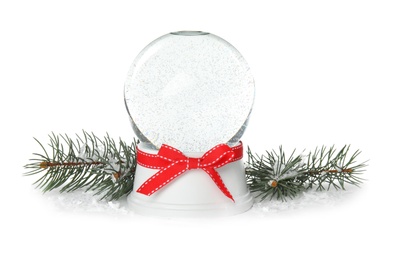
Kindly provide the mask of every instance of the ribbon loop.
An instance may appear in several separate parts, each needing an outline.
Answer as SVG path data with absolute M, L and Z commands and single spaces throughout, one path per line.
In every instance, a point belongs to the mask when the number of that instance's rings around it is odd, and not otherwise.
M 228 190 L 216 169 L 221 167 L 231 162 L 236 161 L 241 159 L 243 155 L 243 149 L 241 141 L 238 145 L 232 148 L 225 144 L 220 144 L 214 147 L 207 152 L 200 158 L 194 158 L 185 156 L 182 152 L 168 145 L 162 145 L 157 155 L 145 153 L 137 148 L 137 163 L 143 167 L 160 170 L 144 182 L 137 190 L 137 192 L 150 196 L 174 179 L 188 170 L 195 169 L 202 169 L 208 174 L 223 193 L 234 202 L 233 197 Z

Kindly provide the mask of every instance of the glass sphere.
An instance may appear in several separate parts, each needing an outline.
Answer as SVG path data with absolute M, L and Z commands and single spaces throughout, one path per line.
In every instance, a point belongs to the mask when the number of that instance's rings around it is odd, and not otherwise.
M 236 145 L 244 133 L 252 107 L 254 98 L 254 80 L 247 63 L 239 52 L 228 42 L 213 34 L 199 31 L 180 31 L 167 34 L 153 41 L 141 51 L 134 61 L 129 71 L 124 90 L 126 107 L 130 117 L 133 129 L 140 141 L 150 147 L 159 149 L 162 144 L 167 144 L 185 152 L 205 152 L 217 144 L 226 143 L 231 146 Z

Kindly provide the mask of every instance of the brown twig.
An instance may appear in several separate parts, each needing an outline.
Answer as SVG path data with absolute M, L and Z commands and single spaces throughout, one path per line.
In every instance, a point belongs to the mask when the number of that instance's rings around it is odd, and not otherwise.
M 80 166 L 84 165 L 85 166 L 99 165 L 103 165 L 106 163 L 96 161 L 90 162 L 52 162 L 44 161 L 40 163 L 40 168 L 47 169 L 45 168 L 54 167 L 67 167 Z

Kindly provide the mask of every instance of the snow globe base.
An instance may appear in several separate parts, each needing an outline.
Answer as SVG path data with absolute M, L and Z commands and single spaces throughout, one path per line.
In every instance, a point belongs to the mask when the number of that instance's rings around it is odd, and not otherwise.
M 137 213 L 143 215 L 166 217 L 210 217 L 229 216 L 242 213 L 250 209 L 253 204 L 253 199 L 247 187 L 243 159 L 241 159 L 218 168 L 217 170 L 225 185 L 234 198 L 234 202 L 223 194 L 207 173 L 201 169 L 193 169 L 187 171 L 153 194 L 149 196 L 136 192 L 141 185 L 158 171 L 137 165 L 133 190 L 127 199 L 130 207 Z M 157 154 L 158 150 L 147 148 L 140 142 L 139 149 L 150 154 Z M 198 153 L 184 153 L 189 157 L 200 157 L 204 154 Z

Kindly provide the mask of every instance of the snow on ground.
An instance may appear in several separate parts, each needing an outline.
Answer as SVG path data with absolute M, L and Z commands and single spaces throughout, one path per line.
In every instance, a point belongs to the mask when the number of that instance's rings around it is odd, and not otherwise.
M 361 190 L 356 187 L 348 187 L 348 190 L 336 190 L 334 189 L 327 191 L 306 190 L 293 199 L 288 198 L 284 201 L 273 199 L 267 199 L 260 201 L 256 197 L 253 207 L 245 214 L 250 214 L 256 216 L 266 216 L 280 214 L 284 214 L 296 211 L 329 207 L 342 203 Z M 100 197 L 94 196 L 93 192 L 86 192 L 80 190 L 69 193 L 60 193 L 57 191 L 52 191 L 44 194 L 43 197 L 59 210 L 69 212 L 94 213 L 123 216 L 124 215 L 135 215 L 135 212 L 128 206 L 126 198 L 115 201 L 110 201 L 100 200 Z

